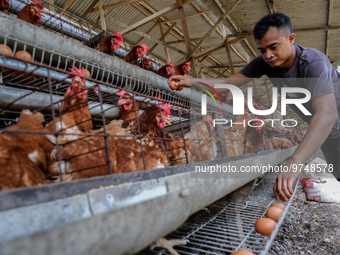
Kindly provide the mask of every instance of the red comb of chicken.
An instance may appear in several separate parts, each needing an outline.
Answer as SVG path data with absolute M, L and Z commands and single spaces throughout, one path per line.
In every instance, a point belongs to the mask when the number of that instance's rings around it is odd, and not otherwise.
M 151 59 L 147 59 L 147 62 L 150 63 L 151 61 Z
M 123 97 L 125 93 L 125 90 L 119 90 L 118 94 L 120 95 L 120 98 L 124 98 Z
M 115 36 L 119 38 L 119 43 L 123 43 L 123 38 L 122 34 L 116 31 L 114 32 L 114 36 Z
M 73 66 L 71 67 L 73 68 L 68 68 L 68 70 L 70 70 L 73 74 L 81 76 L 84 76 L 85 74 L 85 70 L 83 66 L 81 70 L 80 71 L 77 67 Z M 70 77 L 70 75 L 67 76 Z M 83 78 L 82 78 L 82 79 L 86 80 Z
M 174 69 L 175 67 L 173 63 L 171 62 L 168 63 L 168 65 L 172 66 L 170 67 Z
M 186 64 L 190 69 L 191 63 L 191 62 L 187 62 Z
M 170 115 L 171 111 L 170 113 L 171 106 L 170 103 L 166 104 L 165 102 L 164 104 L 160 104 L 159 107 L 163 110 L 164 110 L 167 115 Z
M 148 49 L 148 47 L 144 44 L 142 44 L 141 47 L 143 48 L 143 52 L 145 52 L 146 53 Z
M 33 0 L 31 4 L 40 6 L 40 9 L 43 9 L 43 2 L 39 0 L 34 0 L 34 2 Z

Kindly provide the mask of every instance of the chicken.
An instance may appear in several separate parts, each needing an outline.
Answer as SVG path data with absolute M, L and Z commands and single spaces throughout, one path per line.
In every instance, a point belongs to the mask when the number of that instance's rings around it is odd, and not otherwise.
M 157 74 L 163 77 L 168 78 L 172 75 L 173 75 L 175 71 L 175 67 L 174 67 L 173 63 L 169 62 L 168 64 L 161 67 L 157 72 Z
M 177 75 L 184 75 L 190 71 L 191 70 L 190 65 L 191 67 L 191 63 L 189 62 L 182 64 L 176 67 L 175 68 L 174 74 Z
M 0 0 L 0 11 L 6 13 L 4 14 L 9 14 L 9 0 Z
M 124 121 L 130 121 L 130 123 L 134 124 L 136 119 L 136 113 L 138 118 L 139 116 L 139 108 L 138 103 L 136 100 L 134 105 L 132 96 L 131 94 L 124 91 L 125 90 L 120 90 L 119 93 L 120 99 L 118 100 L 118 104 L 120 108 L 119 116 L 121 116 L 118 118 Z
M 10 133 L 0 133 L 0 162 L 1 166 L 0 171 L 0 190 L 6 190 L 16 188 L 28 187 L 46 183 L 45 180 L 46 178 L 44 172 L 47 166 L 46 158 L 45 154 L 36 141 L 26 134 Z
M 293 145 L 289 140 L 290 139 L 284 138 L 274 137 L 270 140 L 272 140 L 273 145 L 275 149 L 287 149 L 294 146 Z
M 138 66 L 144 69 L 150 71 L 151 69 L 151 65 L 150 67 L 151 63 L 151 60 L 149 59 L 143 58 L 138 64 Z
M 190 143 L 189 141 L 185 141 L 185 147 L 184 145 L 183 138 L 180 136 L 175 135 L 171 133 L 166 132 L 165 135 L 166 139 L 167 138 L 172 140 L 167 140 L 166 143 L 167 149 L 169 153 L 170 163 L 172 166 L 185 164 L 190 163 L 191 154 L 190 151 Z
M 197 162 L 201 161 L 212 160 L 217 157 L 217 142 L 221 141 L 221 139 L 217 137 L 213 131 L 213 120 L 211 115 L 204 115 L 202 120 L 192 125 L 189 132 L 185 134 L 184 138 L 190 140 L 190 144 L 191 162 Z
M 265 133 L 264 137 L 264 141 L 263 148 L 265 150 L 270 150 L 274 149 L 273 143 L 272 142 L 270 138 L 269 140 L 269 138 Z
M 33 113 L 29 110 L 23 110 L 20 114 L 19 119 L 16 124 L 6 128 L 6 130 L 20 130 L 27 131 L 44 132 L 48 132 L 48 130 L 47 129 L 43 127 L 44 116 L 39 112 Z M 54 150 L 54 146 L 45 135 L 46 134 L 39 134 L 31 133 L 33 134 L 29 134 L 30 138 L 31 138 L 38 143 L 39 147 L 43 150 L 46 155 L 46 161 L 48 165 L 50 157 L 50 156 L 53 150 Z
M 78 76 L 84 76 L 85 72 L 84 67 L 80 70 L 73 66 L 73 69 L 68 69 L 76 75 L 72 77 L 72 82 L 68 88 L 64 96 L 64 100 L 61 105 L 60 109 L 61 113 L 61 122 L 60 117 L 56 117 L 56 131 L 76 134 L 74 135 L 67 135 L 58 137 L 59 143 L 62 144 L 70 140 L 74 140 L 78 138 L 78 134 L 84 132 L 88 133 L 93 127 L 91 116 L 88 105 L 88 98 L 87 96 L 88 90 L 85 90 L 86 86 L 85 79 Z M 54 126 L 54 122 L 52 121 L 45 127 L 51 132 L 55 131 Z M 55 139 L 51 136 L 47 137 L 52 141 Z
M 137 46 L 133 47 L 131 51 L 125 56 L 124 61 L 130 63 L 134 65 L 136 65 L 137 62 L 139 58 L 142 59 L 147 52 L 148 48 L 145 44 L 140 45 L 142 46 Z
M 32 4 L 28 4 L 18 13 L 17 18 L 32 24 L 36 26 L 39 26 L 39 22 L 42 17 L 44 16 L 43 13 L 45 13 L 44 9 L 43 4 L 44 3 L 39 0 L 35 0 L 30 3 Z
M 106 54 L 113 56 L 114 52 L 118 50 L 119 49 L 121 44 L 123 44 L 123 38 L 121 33 L 119 33 L 116 31 L 113 36 L 107 36 L 102 39 L 101 40 L 98 44 L 95 49 Z
M 246 112 L 244 115 L 240 115 L 233 121 L 233 125 L 228 129 L 224 129 L 225 142 L 227 147 L 228 157 L 236 156 L 239 155 L 243 154 L 244 148 L 243 142 L 247 127 L 248 119 L 248 115 Z M 234 124 L 237 123 L 245 123 L 245 125 L 239 124 Z
M 164 138 L 164 133 L 163 128 L 167 125 L 165 124 L 170 124 L 171 119 L 169 118 L 171 105 L 167 104 L 160 104 L 159 106 L 155 106 L 147 108 L 138 118 L 138 122 L 136 121 L 129 131 L 132 135 L 139 135 L 143 136 L 142 140 L 142 144 L 148 145 L 148 146 L 162 150 L 165 150 L 165 145 L 161 139 L 153 139 L 158 137 L 160 138 Z
M 1 166 L 0 171 L 0 190 L 4 190 L 23 187 L 28 187 L 47 183 L 45 173 L 47 173 L 47 167 L 49 163 L 50 156 L 54 148 L 51 142 L 46 138 L 44 134 L 24 133 L 25 131 L 42 132 L 46 132 L 42 124 L 44 119 L 42 113 L 33 113 L 28 110 L 23 110 L 17 123 L 16 124 L 6 128 L 4 130 L 0 135 L 0 162 Z M 10 133 L 5 131 L 19 131 L 23 131 L 23 133 Z

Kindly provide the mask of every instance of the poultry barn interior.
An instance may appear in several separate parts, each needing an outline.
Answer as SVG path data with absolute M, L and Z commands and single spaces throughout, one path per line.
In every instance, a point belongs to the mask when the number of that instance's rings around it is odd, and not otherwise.
M 168 242 L 153 250 L 146 247 L 162 237 L 182 240 L 175 249 L 182 254 L 229 254 L 241 247 L 245 247 L 257 254 L 267 254 L 292 201 L 287 202 L 283 216 L 271 236 L 265 237 L 256 233 L 253 226 L 256 218 L 262 217 L 274 200 L 269 200 L 264 204 L 230 202 L 228 195 L 237 190 L 252 189 L 257 179 L 264 177 L 262 172 L 250 172 L 246 177 L 238 172 L 217 173 L 212 176 L 196 170 L 213 165 L 238 169 L 242 166 L 278 165 L 291 156 L 303 137 L 307 125 L 303 124 L 294 130 L 277 125 L 252 128 L 241 125 L 231 126 L 231 122 L 264 122 L 261 118 L 249 112 L 238 116 L 232 114 L 233 98 L 225 94 L 220 105 L 212 98 L 207 97 L 207 114 L 202 116 L 202 91 L 186 88 L 180 91 L 171 90 L 166 78 L 155 73 L 172 59 L 174 63 L 183 64 L 187 52 L 182 42 L 171 44 L 168 37 L 175 41 L 183 38 L 173 36 L 182 29 L 168 23 L 164 16 L 155 16 L 156 24 L 137 29 L 130 26 L 143 18 L 129 22 L 120 15 L 116 19 L 108 15 L 111 11 L 91 14 L 98 2 L 102 10 L 102 1 L 42 1 L 39 7 L 37 25 L 27 19 L 30 10 L 22 11 L 31 1 L 9 0 L 9 14 L 0 11 L 0 42 L 3 46 L 0 52 L 0 216 L 3 222 L 0 231 L 0 254 L 114 254 L 173 254 Z M 231 73 L 230 63 L 224 66 L 219 55 L 213 56 L 220 47 L 208 42 L 198 53 L 202 60 L 186 74 L 192 77 L 228 77 Z M 261 86 L 260 90 L 254 91 L 258 109 L 265 109 L 271 102 L 269 91 L 272 84 L 263 76 L 243 88 Z M 196 9 L 205 20 L 217 22 L 216 6 L 212 7 L 214 1 L 187 0 L 182 3 Z M 231 70 L 240 70 L 246 62 L 243 53 L 251 55 L 254 42 L 243 38 L 242 45 L 233 46 L 232 58 L 237 60 Z M 124 29 L 128 31 L 111 56 L 98 50 L 98 45 L 102 39 Z M 130 1 L 121 8 L 133 7 L 141 13 L 152 12 L 145 17 L 152 17 L 165 2 L 148 1 Z M 136 64 L 128 57 L 133 48 L 143 42 L 150 46 Z M 156 27 L 165 25 L 169 30 L 156 35 L 149 33 Z M 229 123 L 214 126 L 214 119 L 226 119 Z M 211 227 L 216 232 L 208 234 L 201 230 L 203 226 Z M 267 117 L 272 120 L 280 117 L 278 111 Z M 288 110 L 290 119 L 296 120 L 300 117 Z M 224 32 L 236 33 L 223 25 Z M 116 4 L 120 1 L 106 1 L 106 4 Z M 218 27 L 212 36 L 220 36 Z M 173 6 L 182 0 L 170 1 Z M 69 8 L 75 2 L 77 7 Z

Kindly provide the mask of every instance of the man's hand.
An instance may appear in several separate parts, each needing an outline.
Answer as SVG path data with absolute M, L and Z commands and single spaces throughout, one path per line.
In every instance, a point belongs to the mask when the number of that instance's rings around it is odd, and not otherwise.
M 277 200 L 281 200 L 286 201 L 292 196 L 294 191 L 293 190 L 292 186 L 295 180 L 299 174 L 299 171 L 294 172 L 290 171 L 288 172 L 281 172 L 277 178 L 273 188 L 273 190 Z
M 190 79 L 191 78 L 180 75 L 173 75 L 175 76 L 171 76 L 168 80 L 168 85 L 170 82 L 170 81 L 174 80 L 175 82 L 175 84 L 174 84 L 176 87 L 181 86 L 186 87 L 190 87 Z

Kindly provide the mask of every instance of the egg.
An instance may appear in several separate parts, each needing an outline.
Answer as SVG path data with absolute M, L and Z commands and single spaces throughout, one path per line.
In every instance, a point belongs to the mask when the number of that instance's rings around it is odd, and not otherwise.
M 23 51 L 19 51 L 17 52 L 16 52 L 14 56 L 18 58 L 23 59 L 27 61 L 31 61 L 32 59 L 31 53 L 30 55 L 28 52 Z
M 169 82 L 169 86 L 172 90 L 176 90 L 179 91 L 183 90 L 184 87 L 182 86 L 175 86 L 175 83 L 178 81 L 176 80 L 172 80 Z
M 248 250 L 242 249 L 240 249 L 232 253 L 230 254 L 232 255 L 254 255 L 254 253 Z
M 272 207 L 277 207 L 283 210 L 285 209 L 285 205 L 281 203 L 276 203 L 271 206 Z
M 83 75 L 87 78 L 91 78 L 91 75 L 89 71 L 85 69 L 85 75 Z
M 177 90 L 177 86 L 175 86 L 176 81 L 175 80 L 171 80 L 169 83 L 169 87 L 173 90 Z
M 272 232 L 275 228 L 276 227 L 276 223 L 273 219 L 267 218 L 261 218 L 256 221 L 255 226 L 256 231 L 262 235 L 266 236 L 270 236 Z
M 12 55 L 13 53 L 10 47 L 6 46 L 2 44 L 0 44 L 0 53 L 3 53 L 7 55 Z
M 281 216 L 283 212 L 283 210 L 282 209 L 278 207 L 273 206 L 271 207 L 267 210 L 266 215 L 267 217 L 272 219 L 277 222 L 278 222 L 278 221 Z

